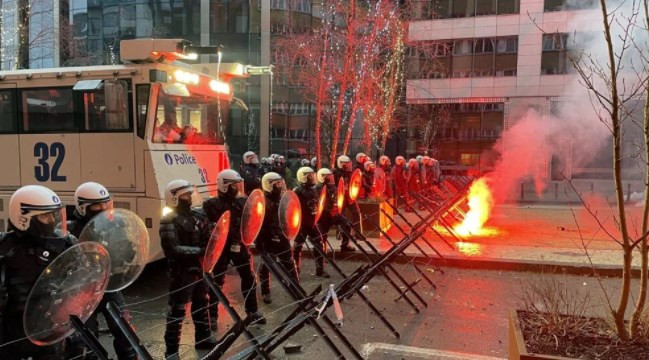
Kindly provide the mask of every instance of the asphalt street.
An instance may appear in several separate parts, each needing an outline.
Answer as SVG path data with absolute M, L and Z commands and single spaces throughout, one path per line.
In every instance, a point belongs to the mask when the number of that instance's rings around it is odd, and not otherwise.
M 366 358 L 379 359 L 443 359 L 474 358 L 479 355 L 498 358 L 507 358 L 507 331 L 509 310 L 520 305 L 524 286 L 542 277 L 554 279 L 563 284 L 577 297 L 589 293 L 593 313 L 599 312 L 603 303 L 601 290 L 594 277 L 583 276 L 446 268 L 441 269 L 444 273 L 425 265 L 420 265 L 437 286 L 437 291 L 424 281 L 417 283 L 416 288 L 428 305 L 426 309 L 418 302 L 420 313 L 415 313 L 403 299 L 396 301 L 398 294 L 382 276 L 375 277 L 361 290 L 383 313 L 401 335 L 400 339 L 395 338 L 381 322 L 357 296 L 341 303 L 344 317 L 341 331 Z M 166 265 L 164 260 L 148 265 L 139 279 L 124 292 L 136 331 L 155 359 L 163 358 L 167 283 Z M 288 356 L 281 347 L 272 352 L 273 358 L 307 359 L 311 360 L 336 358 L 318 335 L 313 326 L 307 326 L 290 338 L 289 343 L 302 345 L 301 352 Z M 273 304 L 267 305 L 260 301 L 260 310 L 268 319 L 268 325 L 252 325 L 251 330 L 258 337 L 270 332 L 297 306 L 273 279 Z M 300 281 L 307 292 L 322 284 L 324 288 L 343 279 L 329 267 L 330 279 L 315 278 L 313 260 L 305 258 Z M 239 290 L 239 277 L 232 268 L 226 279 L 225 293 L 240 314 L 244 314 L 242 296 Z M 196 352 L 193 347 L 193 327 L 188 317 L 185 322 L 181 350 L 181 359 L 199 359 L 205 352 Z M 411 264 L 393 264 L 397 271 L 411 283 L 421 278 Z M 221 306 L 219 313 L 218 337 L 222 336 L 233 323 Z M 249 348 L 249 342 L 242 336 L 225 355 L 230 358 Z M 338 264 L 348 275 L 363 263 L 338 258 Z M 619 279 L 603 279 L 603 284 L 615 300 Z M 318 320 L 345 355 L 349 353 L 321 320 Z M 107 333 L 99 339 L 110 350 L 111 338 Z M 336 322 L 335 311 L 331 307 L 325 313 Z M 260 259 L 255 258 L 257 267 Z

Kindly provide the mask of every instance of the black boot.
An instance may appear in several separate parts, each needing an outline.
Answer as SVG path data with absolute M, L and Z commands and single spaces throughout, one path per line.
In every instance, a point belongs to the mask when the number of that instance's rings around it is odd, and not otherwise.
M 184 304 L 174 304 L 171 308 L 167 315 L 167 319 L 166 330 L 164 336 L 165 344 L 166 348 L 165 355 L 168 359 L 171 355 L 178 354 L 182 327 L 182 322 L 184 318 L 185 312 Z

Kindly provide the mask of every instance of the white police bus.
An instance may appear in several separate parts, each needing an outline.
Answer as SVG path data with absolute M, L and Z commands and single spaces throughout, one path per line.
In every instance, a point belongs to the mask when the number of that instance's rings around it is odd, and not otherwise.
M 0 232 L 8 225 L 8 204 L 11 194 L 19 187 L 30 184 L 44 185 L 57 192 L 68 206 L 73 206 L 73 194 L 78 185 L 89 180 L 104 184 L 113 195 L 115 206 L 130 209 L 142 218 L 151 233 L 151 261 L 163 257 L 157 230 L 163 205 L 164 188 L 170 180 L 182 178 L 194 183 L 202 194 L 215 194 L 217 173 L 230 165 L 224 143 L 223 130 L 227 124 L 230 105 L 233 99 L 230 81 L 233 77 L 245 76 L 245 67 L 239 64 L 213 64 L 189 66 L 180 60 L 196 58 L 188 41 L 173 39 L 138 39 L 121 41 L 121 57 L 125 65 L 81 67 L 0 72 Z M 217 77 L 215 65 L 220 69 Z

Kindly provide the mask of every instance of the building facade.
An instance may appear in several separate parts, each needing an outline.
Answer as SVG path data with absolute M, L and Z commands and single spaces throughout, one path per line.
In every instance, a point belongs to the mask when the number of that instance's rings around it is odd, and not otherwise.
M 416 126 L 409 127 L 405 152 L 412 154 L 427 150 L 440 159 L 445 168 L 463 170 L 477 167 L 482 171 L 490 169 L 498 158 L 497 154 L 489 150 L 497 146 L 507 146 L 507 138 L 499 142 L 503 134 L 531 108 L 541 115 L 555 115 L 558 105 L 570 98 L 573 85 L 577 82 L 577 75 L 568 58 L 570 37 L 582 31 L 584 22 L 602 17 L 594 1 L 580 2 L 557 0 L 432 0 L 419 2 L 417 20 L 410 23 L 409 36 L 411 41 L 433 42 L 438 63 L 434 68 L 417 68 L 419 54 L 411 54 L 411 74 L 407 84 L 407 102 L 414 119 L 421 113 L 426 120 L 439 123 L 434 141 L 423 141 Z M 571 151 L 573 144 L 567 144 L 564 159 L 554 158 L 544 165 L 544 172 L 552 179 L 559 180 L 559 173 L 570 172 Z M 574 176 L 607 178 L 612 175 L 594 165 L 592 170 L 580 169 Z M 441 115 L 433 110 L 444 108 Z M 580 9 L 574 7 L 574 3 L 580 3 Z

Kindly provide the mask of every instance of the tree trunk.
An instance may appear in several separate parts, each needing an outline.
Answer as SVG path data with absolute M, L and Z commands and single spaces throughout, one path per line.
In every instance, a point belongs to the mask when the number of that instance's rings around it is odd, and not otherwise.
M 327 81 L 325 68 L 327 63 L 327 49 L 329 41 L 329 27 L 325 28 L 323 47 L 323 52 L 321 58 L 319 80 L 320 80 L 316 98 L 316 132 L 315 136 L 316 140 L 316 146 L 317 168 L 322 168 L 321 143 L 321 133 L 322 111 L 322 104 L 326 88 Z
M 15 69 L 25 69 L 29 68 L 29 54 L 30 40 L 29 36 L 30 14 L 29 0 L 21 0 L 16 4 L 19 13 L 18 18 L 19 24 L 17 31 L 17 40 L 18 46 L 16 54 L 16 61 L 14 65 Z
M 334 132 L 332 140 L 331 163 L 333 164 L 336 159 L 339 133 L 342 120 L 342 113 L 345 95 L 349 81 L 347 77 L 353 70 L 349 69 L 354 46 L 354 30 L 355 8 L 355 0 L 351 0 L 349 3 L 350 11 L 347 21 L 347 39 L 346 44 L 344 65 L 342 69 L 342 73 L 338 98 L 336 105 L 337 107 L 337 111 L 334 124 Z
M 640 246 L 641 248 L 641 281 L 639 294 L 631 320 L 630 327 L 630 332 L 631 338 L 635 338 L 639 335 L 638 333 L 641 317 L 645 306 L 647 295 L 647 288 L 649 277 L 649 248 L 646 235 L 649 225 L 649 166 L 649 87 L 646 82 L 644 86 L 645 92 L 645 102 L 643 122 L 644 127 L 645 165 L 645 177 L 644 200 L 641 240 Z M 645 26 L 649 25 L 649 7 L 647 0 L 643 0 Z M 647 31 L 649 34 L 649 28 L 646 27 Z
M 600 0 L 601 8 L 603 16 L 604 30 L 607 47 L 610 74 L 611 116 L 611 126 L 613 134 L 614 144 L 613 148 L 614 176 L 617 207 L 624 254 L 623 258 L 624 262 L 623 264 L 622 287 L 620 291 L 620 296 L 618 304 L 615 310 L 611 310 L 614 319 L 618 336 L 622 340 L 628 340 L 628 334 L 624 319 L 630 295 L 632 249 L 628 233 L 624 203 L 624 191 L 622 183 L 621 164 L 622 159 L 621 152 L 622 132 L 619 114 L 620 103 L 618 92 L 616 60 L 606 4 L 606 0 Z

